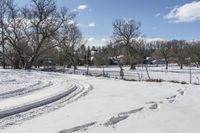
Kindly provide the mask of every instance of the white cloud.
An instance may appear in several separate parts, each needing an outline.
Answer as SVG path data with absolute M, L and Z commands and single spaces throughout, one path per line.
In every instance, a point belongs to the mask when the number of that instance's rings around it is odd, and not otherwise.
M 94 23 L 89 23 L 88 26 L 91 27 L 95 27 L 97 25 Z
M 110 38 L 102 38 L 101 41 L 102 43 L 106 43 L 110 41 Z
M 145 42 L 151 42 L 160 41 L 164 41 L 165 39 L 157 37 L 153 37 L 155 38 L 145 38 L 143 39 L 147 41 Z
M 87 39 L 89 42 L 93 42 L 95 39 L 96 38 L 91 37 Z
M 106 38 L 102 38 L 101 40 L 102 42 L 106 42 Z
M 92 37 L 90 37 L 86 39 L 87 41 L 86 46 L 106 46 L 109 42 L 111 39 L 112 38 L 103 38 L 99 39 Z M 142 39 L 146 41 L 148 43 L 158 41 L 165 41 L 167 40 L 159 37 L 151 37 L 153 38 L 147 37 L 142 37 L 137 39 Z
M 161 16 L 161 13 L 158 13 L 154 16 L 158 17 Z
M 85 10 L 89 7 L 86 5 L 79 5 L 78 8 L 78 10 Z
M 174 7 L 165 17 L 164 15 L 164 19 L 168 19 L 170 23 L 171 22 L 179 23 L 182 22 L 192 22 L 200 20 L 200 1 L 197 2 L 195 1 L 191 3 L 187 3 L 183 5 L 178 7 Z
M 95 39 L 97 38 L 90 37 L 86 39 L 88 40 L 86 45 L 89 46 L 105 46 L 107 43 L 109 39 L 110 38 Z

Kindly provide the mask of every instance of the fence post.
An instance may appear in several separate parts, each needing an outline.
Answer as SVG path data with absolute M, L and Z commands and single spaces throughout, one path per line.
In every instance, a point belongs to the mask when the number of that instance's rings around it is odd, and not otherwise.
M 191 61 L 190 59 L 189 65 L 190 77 L 190 85 L 192 82 L 192 74 L 191 65 Z
M 103 77 L 105 77 L 104 64 L 103 66 Z
M 148 65 L 145 65 L 145 67 L 149 80 L 151 80 L 148 70 Z
M 87 65 L 87 71 L 86 75 L 89 75 L 89 65 Z

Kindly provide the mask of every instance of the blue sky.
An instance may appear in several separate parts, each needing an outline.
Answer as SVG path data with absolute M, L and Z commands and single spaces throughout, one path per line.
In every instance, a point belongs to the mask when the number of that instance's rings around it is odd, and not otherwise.
M 176 39 L 195 40 L 200 40 L 200 1 L 184 0 L 57 0 L 57 4 L 60 6 L 65 6 L 72 10 L 76 10 L 78 12 L 77 21 L 79 24 L 85 38 L 89 39 L 90 43 L 97 44 L 103 43 L 106 39 L 112 37 L 112 24 L 113 20 L 118 19 L 134 19 L 142 23 L 141 29 L 142 33 L 148 38 Z M 24 1 L 20 0 L 15 0 L 19 5 L 23 5 L 29 3 L 29 0 Z

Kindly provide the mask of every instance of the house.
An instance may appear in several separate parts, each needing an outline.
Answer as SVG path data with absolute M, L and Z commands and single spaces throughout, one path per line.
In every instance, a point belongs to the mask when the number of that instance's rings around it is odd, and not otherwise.
M 143 65 L 144 64 L 155 64 L 156 62 L 156 60 L 152 57 L 144 57 Z

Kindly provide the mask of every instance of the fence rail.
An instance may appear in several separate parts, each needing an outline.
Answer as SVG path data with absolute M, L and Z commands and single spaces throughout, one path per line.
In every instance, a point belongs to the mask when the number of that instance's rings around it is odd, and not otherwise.
M 172 71 L 154 70 L 150 70 L 148 71 L 149 75 L 149 77 L 148 76 L 147 72 L 144 68 L 143 70 L 138 70 L 134 71 L 128 70 L 124 71 L 124 75 L 123 78 L 124 80 L 137 81 L 149 81 L 149 78 L 150 76 L 150 80 L 155 81 L 167 81 L 181 83 L 190 83 L 190 72 L 185 70 L 184 72 L 176 71 Z M 68 74 L 86 75 L 99 77 L 101 76 L 111 78 L 122 79 L 122 78 L 119 71 L 101 70 L 83 69 L 79 69 L 74 71 L 73 69 L 65 69 L 64 72 Z M 200 84 L 200 80 L 199 82 L 200 76 L 200 71 L 196 71 L 196 70 L 192 72 L 192 76 L 191 79 L 192 79 L 191 83 L 194 84 Z

